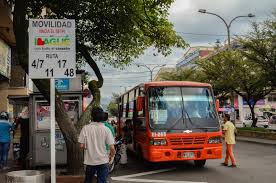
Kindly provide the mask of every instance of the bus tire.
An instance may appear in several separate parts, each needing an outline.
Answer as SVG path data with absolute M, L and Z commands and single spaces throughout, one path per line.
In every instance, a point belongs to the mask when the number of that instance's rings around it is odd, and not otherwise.
M 198 168 L 203 168 L 205 166 L 206 162 L 206 160 L 194 160 L 195 167 Z

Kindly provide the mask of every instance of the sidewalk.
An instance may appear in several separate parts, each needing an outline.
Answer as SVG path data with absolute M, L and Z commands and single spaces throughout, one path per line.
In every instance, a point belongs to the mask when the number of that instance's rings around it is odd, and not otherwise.
M 20 166 L 16 165 L 14 161 L 13 160 L 9 160 L 8 163 L 8 169 L 2 170 L 0 168 L 0 183 L 2 179 L 4 182 L 5 178 L 5 174 L 12 171 L 20 170 Z
M 275 145 L 276 147 L 276 140 L 271 140 L 258 138 L 244 137 L 238 136 L 236 137 L 237 141 L 241 141 L 251 143 L 267 145 Z

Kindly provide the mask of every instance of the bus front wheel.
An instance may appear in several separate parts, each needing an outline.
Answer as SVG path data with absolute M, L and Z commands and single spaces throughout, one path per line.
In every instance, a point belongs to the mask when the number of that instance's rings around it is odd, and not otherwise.
M 195 167 L 199 168 L 203 168 L 206 163 L 206 160 L 194 160 Z

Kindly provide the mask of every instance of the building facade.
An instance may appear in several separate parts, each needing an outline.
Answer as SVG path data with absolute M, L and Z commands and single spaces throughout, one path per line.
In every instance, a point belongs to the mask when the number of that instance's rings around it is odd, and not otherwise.
M 17 109 L 15 109 L 19 102 L 14 100 L 9 100 L 12 98 L 17 98 L 24 97 L 28 96 L 31 91 L 30 91 L 29 87 L 30 83 L 27 75 L 20 65 L 18 59 L 15 46 L 16 46 L 16 42 L 14 34 L 13 25 L 13 17 L 11 12 L 12 6 L 5 0 L 0 0 L 0 111 L 5 111 L 9 112 L 11 116 L 12 121 L 13 115 Z M 22 109 L 18 109 L 19 111 Z
M 197 46 L 195 47 L 190 47 L 186 53 L 184 53 L 183 57 L 180 59 L 176 66 L 177 68 L 184 67 L 192 68 L 196 66 L 195 61 L 199 59 L 202 59 L 206 57 L 213 52 L 214 52 L 214 48 L 212 47 Z

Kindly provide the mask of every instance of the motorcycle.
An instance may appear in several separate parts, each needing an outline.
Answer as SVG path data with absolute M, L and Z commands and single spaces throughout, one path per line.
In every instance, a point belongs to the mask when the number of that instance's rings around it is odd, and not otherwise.
M 109 173 L 112 173 L 114 170 L 116 165 L 120 162 L 121 156 L 120 152 L 121 146 L 124 143 L 126 143 L 125 139 L 122 138 L 118 140 L 115 143 L 115 148 L 116 152 L 114 157 L 113 158 L 109 163 Z

